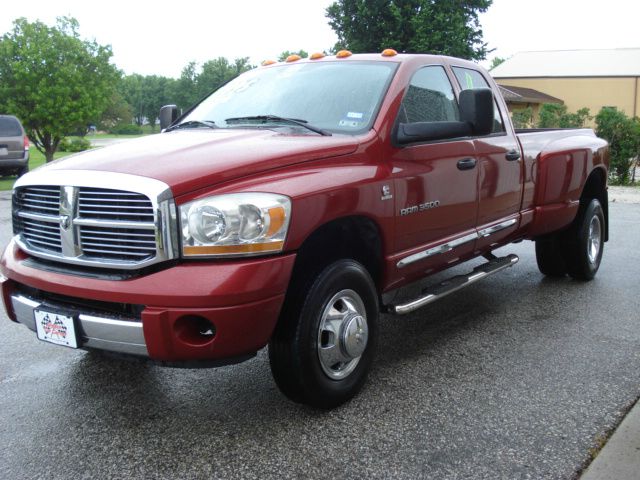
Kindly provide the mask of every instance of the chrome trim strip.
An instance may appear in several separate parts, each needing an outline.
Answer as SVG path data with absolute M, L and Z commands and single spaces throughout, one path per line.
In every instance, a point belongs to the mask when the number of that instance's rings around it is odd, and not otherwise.
M 397 262 L 397 267 L 402 268 L 412 263 L 435 255 L 445 253 L 450 251 L 454 248 L 477 239 L 477 233 L 472 233 L 440 245 L 406 257 Z
M 62 254 L 39 248 L 35 245 L 28 243 L 21 233 L 13 238 L 22 250 L 37 257 L 58 262 L 102 268 L 116 268 L 126 270 L 134 270 L 179 257 L 179 243 L 176 206 L 169 186 L 161 181 L 151 178 L 128 174 L 112 172 L 87 170 L 61 170 L 45 168 L 28 174 L 16 181 L 14 189 L 33 186 L 53 186 L 61 188 L 60 215 L 46 215 L 20 211 L 15 212 L 19 217 L 60 225 L 64 220 L 64 215 L 69 215 L 72 219 L 73 227 L 68 233 L 61 227 Z M 92 227 L 140 229 L 154 231 L 156 256 L 140 261 L 117 259 L 93 258 L 89 255 L 84 255 L 79 241 L 79 230 L 81 226 Z M 150 201 L 154 212 L 153 221 L 146 222 L 79 218 L 77 192 L 81 187 L 125 191 L 145 195 Z M 74 212 L 67 211 L 75 204 Z
M 513 218 L 483 229 L 475 233 L 469 234 L 451 241 L 411 255 L 403 258 L 397 262 L 397 268 L 402 268 L 412 263 L 436 255 L 446 253 L 459 246 L 474 240 L 487 237 L 493 234 L 516 224 L 517 222 L 517 218 Z
M 141 321 L 132 319 L 128 320 L 117 318 L 102 317 L 81 313 L 78 317 L 78 334 L 79 346 L 83 347 L 103 349 L 116 352 L 147 356 L 148 354 L 143 332 L 143 325 Z M 31 330 L 36 331 L 34 310 L 43 305 L 37 301 L 19 294 L 13 294 L 10 299 L 18 321 L 26 326 Z
M 116 221 L 96 219 L 87 219 L 79 217 L 74 220 L 74 225 L 93 227 L 104 227 L 119 228 L 142 229 L 147 229 L 152 230 L 156 227 L 151 223 L 138 222 Z
M 481 230 L 477 233 L 480 238 L 489 236 L 492 234 L 516 224 L 517 219 L 513 218 L 508 220 L 492 226 Z
M 37 214 L 29 212 L 18 211 L 17 213 L 20 217 L 39 221 L 53 223 L 59 226 L 60 219 L 59 215 L 51 215 Z

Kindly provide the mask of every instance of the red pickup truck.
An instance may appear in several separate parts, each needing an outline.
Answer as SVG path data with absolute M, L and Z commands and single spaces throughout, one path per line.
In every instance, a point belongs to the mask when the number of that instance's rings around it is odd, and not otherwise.
M 177 119 L 175 107 L 162 107 L 163 133 L 88 152 L 49 164 L 18 179 L 13 194 L 13 238 L 1 260 L 3 296 L 8 316 L 35 331 L 39 339 L 71 347 L 115 352 L 178 366 L 214 366 L 243 361 L 268 344 L 270 364 L 276 383 L 289 399 L 329 409 L 351 398 L 362 387 L 374 356 L 380 312 L 403 315 L 518 262 L 515 255 L 498 258 L 491 251 L 510 242 L 533 239 L 541 273 L 589 281 L 597 272 L 608 235 L 607 190 L 608 146 L 589 129 L 515 131 L 505 104 L 489 74 L 475 63 L 448 57 L 397 54 L 388 50 L 380 54 L 315 56 L 262 66 L 236 78 Z M 481 255 L 488 261 L 469 273 L 429 287 L 416 298 L 400 303 L 384 303 L 389 293 L 439 271 Z

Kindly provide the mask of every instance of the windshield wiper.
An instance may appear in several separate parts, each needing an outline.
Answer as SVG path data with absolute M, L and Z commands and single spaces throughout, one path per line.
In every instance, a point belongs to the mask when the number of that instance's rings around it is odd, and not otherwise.
M 206 120 L 190 120 L 167 128 L 166 127 L 165 132 L 167 132 L 178 129 L 187 128 L 196 128 L 205 127 L 213 129 L 220 128 L 216 126 L 214 121 Z
M 307 120 L 292 118 L 282 117 L 274 115 L 256 115 L 252 116 L 248 116 L 228 118 L 224 121 L 228 123 L 231 122 L 251 121 L 274 122 L 282 122 L 297 125 L 319 134 L 325 136 L 332 136 L 332 134 L 327 131 L 309 124 Z

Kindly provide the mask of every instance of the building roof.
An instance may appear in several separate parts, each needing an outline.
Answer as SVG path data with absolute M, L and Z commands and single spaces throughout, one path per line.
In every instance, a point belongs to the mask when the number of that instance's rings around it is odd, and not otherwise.
M 534 104 L 555 103 L 564 104 L 563 100 L 557 98 L 534 89 L 504 85 L 498 85 L 499 88 L 504 98 L 507 103 L 530 103 Z
M 619 49 L 575 50 L 539 51 L 519 52 L 489 72 L 495 79 L 510 78 L 568 77 L 601 77 L 640 76 L 640 48 L 623 48 Z

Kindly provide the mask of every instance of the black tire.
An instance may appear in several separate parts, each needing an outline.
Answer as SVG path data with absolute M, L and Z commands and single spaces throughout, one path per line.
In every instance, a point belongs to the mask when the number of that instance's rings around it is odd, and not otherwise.
M 599 268 L 604 250 L 605 226 L 604 212 L 600 203 L 597 199 L 589 199 L 582 202 L 578 215 L 571 228 L 567 231 L 564 244 L 565 258 L 568 274 L 574 279 L 587 281 L 593 279 Z
M 555 234 L 536 240 L 535 245 L 536 260 L 540 272 L 549 277 L 564 277 L 567 273 L 567 269 L 565 261 L 561 235 Z
M 366 269 L 357 261 L 343 259 L 332 263 L 315 275 L 292 280 L 293 291 L 288 295 L 280 320 L 269 344 L 270 365 L 276 383 L 282 392 L 291 400 L 318 408 L 327 409 L 338 406 L 353 397 L 361 388 L 365 381 L 373 359 L 377 335 L 378 315 L 378 297 L 374 283 Z M 339 353 L 348 361 L 331 364 L 335 358 L 327 354 L 330 350 Z M 347 326 L 357 325 L 357 334 L 355 329 L 352 335 L 346 335 Z M 347 352 L 351 346 L 355 352 L 363 351 L 357 356 L 350 357 Z M 333 326 L 340 324 L 339 335 L 333 335 Z

